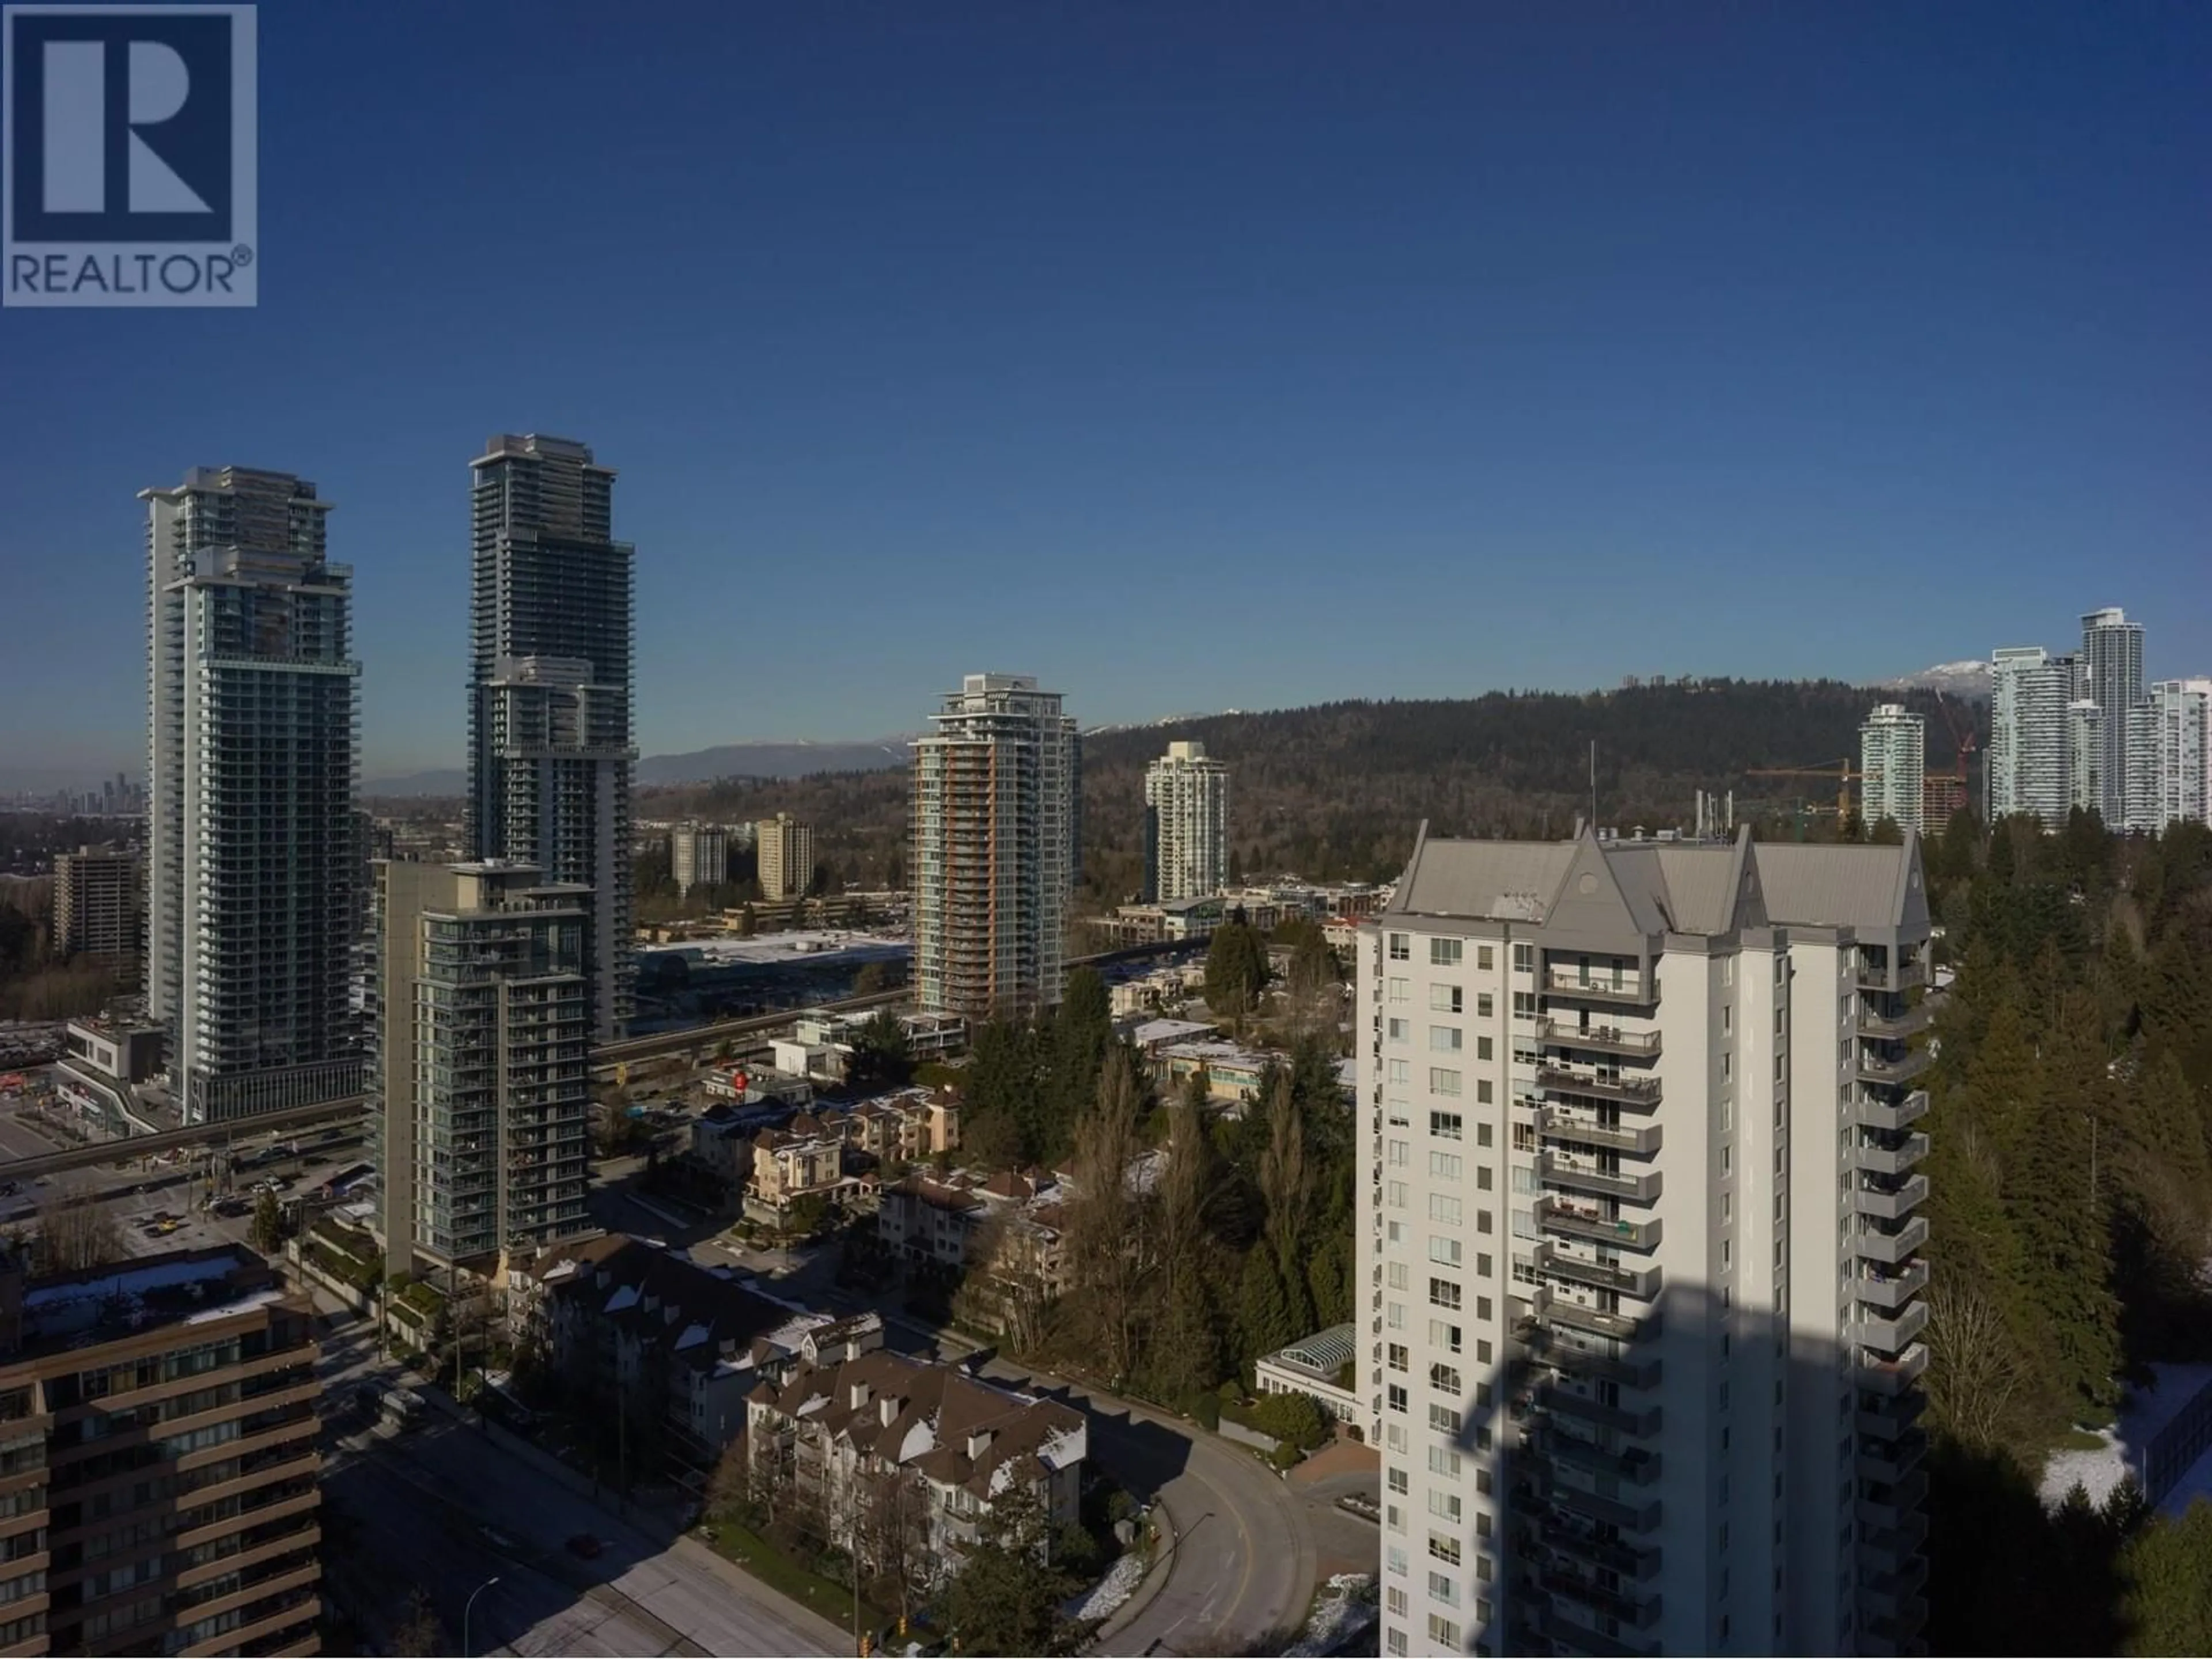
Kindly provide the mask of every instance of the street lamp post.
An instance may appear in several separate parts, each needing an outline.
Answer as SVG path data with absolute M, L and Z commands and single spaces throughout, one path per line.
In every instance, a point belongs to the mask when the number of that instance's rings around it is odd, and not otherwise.
M 470 1637 L 471 1621 L 474 1601 L 484 1591 L 501 1582 L 500 1576 L 494 1575 L 471 1592 L 465 1604 L 464 1620 L 464 1641 L 462 1646 L 463 1659 L 471 1659 L 473 1652 Z

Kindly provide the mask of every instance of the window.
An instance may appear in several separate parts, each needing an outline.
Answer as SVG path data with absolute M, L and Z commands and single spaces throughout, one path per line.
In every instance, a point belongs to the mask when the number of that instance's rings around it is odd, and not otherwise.
M 1724 1051 L 1721 1056 L 1721 1066 L 1722 1075 L 1724 1080 L 1732 1077 L 1732 1054 Z
M 1456 1141 L 1462 1139 L 1462 1121 L 1461 1115 L 1455 1112 L 1431 1111 L 1430 1115 L 1430 1132 L 1432 1136 Z
M 1516 1255 L 1512 1258 L 1510 1276 L 1512 1283 L 1533 1285 L 1541 1282 L 1532 1258 Z M 1516 1221 L 1516 1237 L 1518 1232 Z
M 1477 1144 L 1480 1147 L 1487 1148 L 1493 1145 L 1492 1126 L 1486 1122 L 1477 1124 Z M 1480 1096 L 1481 1100 L 1487 1101 L 1489 1097 L 1485 1093 Z
M 1536 998 L 1533 993 L 1516 992 L 1513 995 L 1513 1014 L 1516 1018 L 1533 1018 L 1536 1012 Z
M 1461 964 L 1463 957 L 1464 940 L 1454 938 L 1431 938 L 1430 942 L 1430 959 L 1432 966 L 1455 967 Z
M 1406 1042 L 1410 1040 L 1410 1020 L 1392 1016 L 1386 1022 L 1386 1036 L 1390 1042 Z
M 1429 1089 L 1431 1093 L 1456 1097 L 1462 1093 L 1461 1073 L 1456 1069 L 1431 1066 L 1429 1070 Z
M 1449 1605 L 1457 1605 L 1457 1585 L 1449 1575 L 1432 1571 L 1428 1575 L 1429 1598 Z
M 1409 1476 L 1407 1471 L 1393 1466 L 1387 1470 L 1388 1489 L 1395 1493 L 1405 1494 L 1409 1493 Z
M 1387 1386 L 1388 1410 L 1397 1413 L 1404 1413 L 1407 1410 L 1408 1391 L 1406 1386 L 1394 1383 Z
M 1387 999 L 1390 1003 L 1398 1004 L 1407 1001 L 1409 995 L 1409 981 L 1406 978 L 1395 976 L 1389 979 Z
M 1514 1208 L 1511 1212 L 1512 1236 L 1517 1238 L 1534 1240 L 1539 1237 L 1533 1208 Z
M 1392 1329 L 1403 1329 L 1406 1325 L 1406 1304 L 1393 1301 L 1386 1304 L 1386 1327 Z
M 1395 1504 L 1388 1504 L 1385 1511 L 1385 1525 L 1390 1532 L 1401 1532 L 1405 1530 L 1404 1513 L 1401 1507 Z
M 1479 1018 L 1490 1018 L 1494 1017 L 1494 1000 L 1492 994 L 1486 992 L 1477 994 L 1477 1012 Z
M 1431 1193 L 1428 1197 L 1429 1217 L 1431 1221 L 1454 1226 L 1462 1224 L 1462 1201 L 1457 1195 Z
M 1487 1209 L 1480 1209 L 1477 1212 L 1477 1230 L 1480 1234 L 1489 1234 L 1493 1231 L 1494 1222 L 1493 1212 Z
M 1461 1352 L 1462 1345 L 1461 1327 L 1445 1321 L 1431 1320 L 1429 1323 L 1429 1338 L 1431 1346 L 1455 1354 Z
M 1407 1553 L 1402 1546 L 1389 1546 L 1386 1552 L 1386 1561 L 1389 1571 L 1395 1575 L 1404 1576 L 1407 1571 Z
M 1534 945 L 1528 943 L 1517 943 L 1513 945 L 1512 964 L 1515 972 L 1533 972 L 1534 963 Z
M 1732 1030 L 1732 1008 L 1730 1005 L 1723 1004 L 1721 1010 L 1723 1030 L 1724 1034 Z
M 1462 1179 L 1462 1160 L 1459 1155 L 1440 1152 L 1431 1151 L 1429 1155 L 1429 1172 L 1431 1178 L 1455 1182 Z
M 1399 1659 L 1408 1653 L 1408 1634 L 1402 1629 L 1393 1627 L 1385 1632 L 1384 1651 L 1395 1659 Z M 1399 1603 L 1392 1608 L 1394 1612 L 1403 1613 L 1406 1610 L 1404 1606 L 1405 1594 L 1403 1589 L 1394 1588 L 1391 1593 Z
M 1456 1053 L 1462 1051 L 1462 1039 L 1461 1029 L 1454 1026 L 1430 1025 L 1429 1030 L 1429 1046 L 1431 1052 Z M 1487 1048 L 1488 1039 L 1482 1039 L 1480 1046 Z
M 1432 1488 L 1428 1492 L 1427 1499 L 1429 1512 L 1456 1524 L 1461 1521 L 1462 1513 L 1462 1499 L 1456 1493 L 1443 1488 Z
M 1387 1079 L 1390 1084 L 1402 1085 L 1410 1083 L 1410 1072 L 1409 1062 L 1401 1059 L 1393 1059 L 1387 1061 Z
M 1432 1011 L 1447 1012 L 1456 1014 L 1462 1012 L 1462 992 L 1460 987 L 1436 982 L 1431 986 L 1430 1006 Z
M 1512 1127 L 1512 1147 L 1516 1152 L 1532 1152 L 1537 1150 L 1537 1139 L 1534 1124 L 1523 1121 L 1516 1121 Z
M 1462 1461 L 1461 1453 L 1449 1448 L 1431 1445 L 1427 1452 L 1429 1471 L 1433 1474 L 1455 1480 L 1461 1476 Z
M 1387 1152 L 1388 1161 L 1392 1166 L 1405 1167 L 1409 1162 L 1409 1143 L 1404 1140 L 1394 1139 L 1387 1142 Z
M 1457 1368 L 1443 1362 L 1431 1363 L 1429 1376 L 1430 1386 L 1436 1390 L 1455 1396 L 1461 1392 L 1461 1376 Z
M 1390 1370 L 1403 1372 L 1409 1370 L 1410 1350 L 1406 1345 L 1392 1342 L 1386 1346 L 1386 1362 Z
M 1388 1264 L 1388 1279 L 1390 1288 L 1403 1291 L 1408 1289 L 1408 1279 L 1406 1264 L 1395 1261 Z
M 1461 1242 L 1456 1238 L 1441 1235 L 1431 1235 L 1429 1241 L 1429 1255 L 1431 1261 L 1455 1267 L 1461 1264 L 1462 1257 Z
M 1386 1191 L 1386 1203 L 1389 1207 L 1403 1209 L 1407 1205 L 1407 1188 L 1405 1182 L 1395 1180 L 1388 1182 Z
M 1476 1176 L 1476 1184 L 1478 1190 L 1492 1190 L 1493 1184 L 1493 1176 L 1492 1168 L 1486 1164 L 1477 1166 Z
M 1449 1310 L 1458 1310 L 1462 1305 L 1461 1288 L 1455 1281 L 1434 1277 L 1429 1279 L 1429 1298 L 1431 1304 Z
M 1493 1039 L 1486 1036 L 1478 1036 L 1477 1048 L 1477 1060 L 1487 1061 L 1494 1058 Z
M 1462 1646 L 1460 1627 L 1455 1622 L 1431 1613 L 1428 1620 L 1428 1632 L 1431 1644 L 1448 1652 L 1457 1652 Z
M 1487 1296 L 1478 1296 L 1476 1299 L 1476 1316 L 1479 1320 L 1488 1321 L 1493 1316 L 1493 1309 L 1492 1299 Z
M 1389 955 L 1390 959 L 1395 961 L 1406 961 L 1410 959 L 1410 945 L 1409 935 L 1401 933 L 1393 933 L 1389 935 Z
M 1494 1273 L 1493 1259 L 1489 1254 L 1478 1254 L 1476 1271 L 1479 1276 L 1487 1278 L 1493 1276 Z

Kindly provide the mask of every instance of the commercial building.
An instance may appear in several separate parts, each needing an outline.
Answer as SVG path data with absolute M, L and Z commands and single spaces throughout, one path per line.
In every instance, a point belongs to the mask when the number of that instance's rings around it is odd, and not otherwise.
M 1348 1365 L 1356 1368 L 1358 1346 L 1358 1326 L 1349 1322 L 1334 1326 L 1254 1361 L 1255 1392 L 1260 1394 L 1304 1394 L 1316 1400 L 1329 1416 L 1344 1422 L 1364 1425 L 1367 1419 L 1366 1403 L 1355 1389 L 1339 1381 Z
M 915 980 L 920 1007 L 978 1018 L 1022 1013 L 1057 1004 L 1062 994 L 1071 898 L 1079 860 L 1080 738 L 1059 694 L 1042 691 L 1030 675 L 970 674 L 932 718 L 935 731 L 915 743 L 912 878 Z
M 2099 708 L 2096 789 L 2075 788 L 2081 805 L 2096 807 L 2106 824 L 2118 829 L 2126 818 L 2126 782 L 2130 771 L 2128 714 L 2144 701 L 2144 629 L 2141 624 L 2130 623 L 2120 608 L 2103 608 L 2081 615 L 2083 695 Z
M 143 957 L 142 856 L 135 850 L 87 847 L 56 856 L 52 929 L 56 951 L 64 957 L 88 957 L 108 964 L 125 988 L 137 985 Z
M 318 1347 L 308 1302 L 289 1292 L 260 1258 L 236 1245 L 154 1256 L 75 1273 L 31 1277 L 13 1249 L 0 1243 L 0 1643 L 9 1654 L 319 1653 Z
M 354 823 L 358 666 L 350 655 L 350 568 L 327 558 L 325 503 L 310 483 L 286 473 L 194 468 L 177 489 L 148 489 L 149 778 L 146 992 L 149 1016 L 169 1026 L 172 1090 L 186 1123 L 225 1121 L 356 1093 L 362 1063 L 349 1005 L 356 917 Z
M 812 826 L 793 821 L 787 813 L 778 813 L 775 818 L 758 821 L 754 827 L 758 883 L 763 901 L 780 902 L 802 896 L 811 884 L 815 867 Z
M 671 834 L 672 875 L 680 894 L 688 895 L 695 886 L 723 884 L 727 880 L 728 838 L 721 827 L 686 823 L 675 826 Z
M 627 1029 L 634 993 L 631 792 L 633 776 L 634 548 L 611 539 L 612 470 L 597 464 L 584 444 L 536 434 L 495 436 L 473 466 L 468 837 L 472 857 L 533 866 L 551 880 L 590 890 L 585 944 L 595 1039 L 611 1041 Z
M 2075 658 L 2052 655 L 2041 647 L 2001 647 L 1992 653 L 1992 730 L 1986 760 L 1987 812 L 1991 823 L 2015 813 L 2030 813 L 2051 830 L 2063 826 L 2075 801 L 2074 757 L 2078 723 L 2069 710 L 2082 696 L 2084 676 Z
M 1180 741 L 1169 744 L 1166 754 L 1149 765 L 1145 777 L 1145 899 L 1154 902 L 1212 897 L 1221 891 L 1228 881 L 1229 773 L 1224 763 L 1208 758 L 1202 742 Z
M 1920 832 L 1923 828 L 1925 731 L 1923 718 L 1898 704 L 1878 704 L 1861 727 L 1862 818 L 1869 827 L 1887 819 L 1901 830 Z
M 1565 844 L 1438 840 L 1422 832 L 1390 908 L 1362 933 L 1358 962 L 1360 1393 L 1384 1468 L 1382 1653 L 1893 1653 L 1914 1650 L 1923 1612 L 1918 1381 L 1927 1361 L 1922 1116 L 1923 1053 L 1907 1045 L 1926 1022 L 1928 913 L 1917 836 L 1897 847 L 1668 843 L 1582 836 Z
M 453 866 L 381 861 L 375 866 L 375 921 L 372 977 L 373 1056 L 370 1083 L 386 1255 L 394 1273 L 418 1261 L 442 1264 L 531 1253 L 585 1230 L 589 1149 L 590 983 L 586 958 L 591 895 L 577 885 L 548 883 L 536 868 L 489 861 Z
M 2208 763 L 2212 763 L 2212 678 L 2163 680 L 2150 686 L 2148 700 L 2130 712 L 2127 829 L 2142 833 L 2156 835 L 2175 822 L 2206 822 L 2212 817 L 2212 777 L 2208 777 Z

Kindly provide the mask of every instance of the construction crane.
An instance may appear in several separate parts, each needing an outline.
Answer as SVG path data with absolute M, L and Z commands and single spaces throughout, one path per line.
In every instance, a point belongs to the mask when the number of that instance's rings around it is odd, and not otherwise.
M 1850 785 L 1855 781 L 1863 781 L 1864 774 L 1852 769 L 1849 758 L 1840 762 L 1790 768 L 1752 769 L 1745 775 L 1784 777 L 1824 775 L 1836 777 L 1838 786 L 1836 810 L 1839 819 L 1849 817 L 1850 810 Z
M 1971 801 L 1971 758 L 1977 747 L 1976 722 L 1969 714 L 1963 725 L 1951 702 L 1938 690 L 1934 692 L 1935 702 L 1954 741 L 1954 765 L 1950 770 L 1925 774 L 1928 779 L 1957 782 L 1960 801 Z M 1939 827 L 1931 823 L 1927 826 L 1931 831 Z

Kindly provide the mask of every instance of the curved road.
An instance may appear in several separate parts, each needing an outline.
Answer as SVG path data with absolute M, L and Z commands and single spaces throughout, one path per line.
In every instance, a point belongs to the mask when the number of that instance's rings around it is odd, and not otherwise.
M 1280 1650 L 1303 1622 L 1316 1580 L 1316 1554 L 1310 1525 L 1282 1480 L 1244 1449 L 1176 1418 L 1019 1364 L 994 1361 L 982 1369 L 994 1380 L 1027 1386 L 1086 1407 L 1091 1418 L 1093 1456 L 1127 1487 L 1164 1500 L 1177 1538 L 1166 1583 L 1126 1626 L 1108 1625 L 1096 1651 L 1117 1655 L 1211 1655 Z

